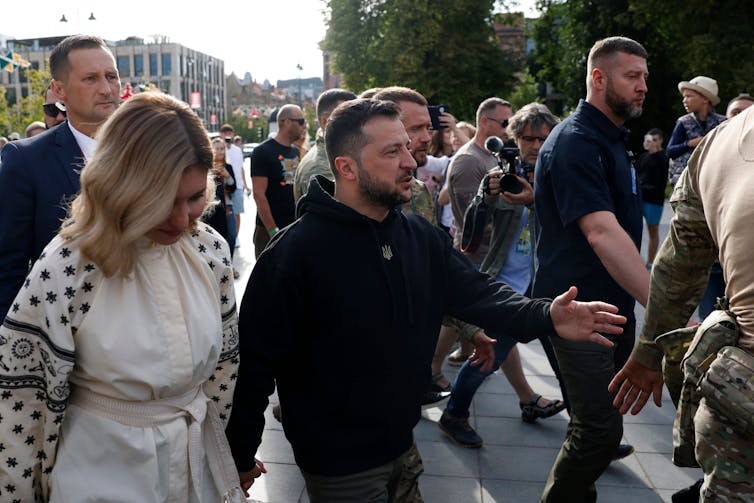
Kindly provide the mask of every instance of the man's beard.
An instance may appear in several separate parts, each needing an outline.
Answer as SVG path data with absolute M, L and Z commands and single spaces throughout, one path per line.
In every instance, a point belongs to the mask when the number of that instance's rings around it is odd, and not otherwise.
M 617 94 L 614 89 L 608 78 L 605 99 L 607 105 L 614 114 L 625 121 L 641 116 L 642 112 L 642 106 L 636 107 L 632 106 L 630 102 Z
M 412 156 L 417 164 L 417 167 L 421 167 L 427 164 L 427 153 L 426 151 L 422 151 L 420 152 L 411 152 Z
M 396 189 L 390 188 L 386 188 L 385 184 L 381 184 L 370 176 L 368 172 L 357 162 L 357 167 L 359 175 L 358 187 L 361 194 L 369 201 L 379 206 L 386 208 L 390 208 L 407 202 L 409 199 Z

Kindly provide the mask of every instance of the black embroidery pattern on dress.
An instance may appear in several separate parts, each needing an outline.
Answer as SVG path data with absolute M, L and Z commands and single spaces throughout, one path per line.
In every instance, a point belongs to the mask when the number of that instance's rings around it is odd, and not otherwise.
M 205 392 L 217 409 L 219 417 L 225 424 L 228 419 L 228 412 L 232 407 L 233 391 L 236 379 L 231 377 L 237 373 L 239 352 L 238 343 L 238 337 L 237 312 L 234 293 L 234 285 L 229 280 L 231 272 L 230 253 L 227 244 L 210 236 L 212 230 L 205 224 L 200 224 L 200 230 L 206 230 L 199 237 L 197 245 L 203 244 L 208 248 L 202 255 L 206 260 L 216 279 L 220 288 L 220 300 L 222 323 L 222 334 L 223 346 L 215 371 L 205 384 Z
M 13 343 L 11 348 L 12 353 L 15 358 L 24 359 L 30 356 L 32 352 L 33 348 L 32 344 L 30 340 L 26 338 L 20 338 Z

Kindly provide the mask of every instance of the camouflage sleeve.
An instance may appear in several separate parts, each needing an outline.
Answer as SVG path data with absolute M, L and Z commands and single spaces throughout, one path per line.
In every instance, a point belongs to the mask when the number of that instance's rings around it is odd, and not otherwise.
M 481 328 L 474 325 L 446 315 L 443 319 L 442 324 L 457 331 L 460 339 L 473 343 L 473 335 L 482 330 Z
M 428 189 L 424 183 L 414 177 L 411 184 L 411 191 L 412 193 L 411 200 L 403 205 L 403 211 L 408 212 L 415 213 L 422 216 L 433 225 L 437 225 L 437 218 L 432 197 Z
M 719 254 L 706 222 L 701 200 L 690 185 L 696 166 L 693 156 L 689 167 L 683 171 L 670 199 L 675 214 L 671 221 L 669 233 L 662 245 L 655 260 L 651 276 L 649 298 L 642 330 L 633 350 L 632 359 L 648 368 L 660 369 L 663 354 L 654 341 L 661 334 L 685 325 L 701 299 L 708 280 L 709 269 Z

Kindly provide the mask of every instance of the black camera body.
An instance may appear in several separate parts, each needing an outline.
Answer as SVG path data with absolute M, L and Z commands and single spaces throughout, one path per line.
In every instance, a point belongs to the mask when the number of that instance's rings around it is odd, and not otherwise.
M 499 166 L 504 173 L 500 180 L 500 184 L 501 192 L 508 192 L 514 194 L 522 192 L 524 186 L 518 179 L 516 175 L 520 162 L 518 158 L 520 153 L 518 148 L 514 147 L 506 147 L 500 138 L 493 136 L 489 136 L 485 142 L 485 148 L 491 153 L 497 157 Z M 489 195 L 489 177 L 487 174 L 483 180 L 485 193 Z

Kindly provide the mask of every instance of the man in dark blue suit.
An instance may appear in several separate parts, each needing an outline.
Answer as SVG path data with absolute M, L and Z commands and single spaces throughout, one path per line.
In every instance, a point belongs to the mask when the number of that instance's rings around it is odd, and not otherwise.
M 66 214 L 68 203 L 80 191 L 79 173 L 96 146 L 94 136 L 98 128 L 116 109 L 120 100 L 120 81 L 114 58 L 103 39 L 94 36 L 76 35 L 62 40 L 53 50 L 50 57 L 51 87 L 58 99 L 66 104 L 68 120 L 35 137 L 6 145 L 0 156 L 0 320 L 4 319 L 32 263 L 37 259 L 46 245 L 57 233 Z

